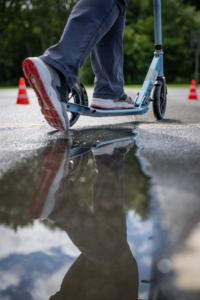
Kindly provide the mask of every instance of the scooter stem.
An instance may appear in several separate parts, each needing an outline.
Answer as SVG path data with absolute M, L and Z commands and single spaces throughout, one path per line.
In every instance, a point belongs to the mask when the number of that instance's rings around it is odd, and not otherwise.
M 162 31 L 161 14 L 161 0 L 153 0 L 154 14 L 154 26 L 155 44 L 155 51 L 162 51 Z

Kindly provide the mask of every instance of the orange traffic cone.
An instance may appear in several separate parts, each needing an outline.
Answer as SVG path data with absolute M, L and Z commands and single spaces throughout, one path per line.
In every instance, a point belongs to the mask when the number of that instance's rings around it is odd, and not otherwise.
M 190 90 L 189 93 L 188 100 L 198 100 L 197 90 L 196 87 L 196 82 L 195 80 L 191 80 Z
M 18 92 L 17 100 L 16 104 L 28 104 L 30 103 L 28 97 L 26 89 L 26 85 L 25 80 L 24 78 L 21 78 L 19 79 Z

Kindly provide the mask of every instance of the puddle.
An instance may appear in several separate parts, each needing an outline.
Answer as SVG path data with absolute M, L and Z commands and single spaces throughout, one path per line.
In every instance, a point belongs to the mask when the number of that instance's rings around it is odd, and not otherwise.
M 39 150 L 23 162 L 15 169 L 5 174 L 0 183 L 0 230 L 2 245 L 0 251 L 0 299 L 60 300 L 69 299 L 82 300 L 89 299 L 114 300 L 139 299 L 143 300 L 174 299 L 182 300 L 191 298 L 184 298 L 178 289 L 174 287 L 172 262 L 163 249 L 167 243 L 162 236 L 166 234 L 167 224 L 161 228 L 153 213 L 149 193 L 150 180 L 142 173 L 140 165 L 135 155 L 137 149 L 135 144 L 136 132 L 129 129 L 105 129 L 99 130 L 93 129 L 73 132 L 68 140 L 59 138 L 52 141 L 44 148 Z

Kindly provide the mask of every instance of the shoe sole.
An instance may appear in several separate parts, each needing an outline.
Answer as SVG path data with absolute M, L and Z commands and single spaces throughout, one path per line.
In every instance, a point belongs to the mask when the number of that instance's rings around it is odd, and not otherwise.
M 67 130 L 64 118 L 62 113 L 62 109 L 56 94 L 50 83 L 52 79 L 50 73 L 43 62 L 37 58 L 31 59 L 25 59 L 22 65 L 24 73 L 30 85 L 34 90 L 37 96 L 39 104 L 41 108 L 41 111 L 49 125 L 57 129 L 57 130 L 65 132 Z

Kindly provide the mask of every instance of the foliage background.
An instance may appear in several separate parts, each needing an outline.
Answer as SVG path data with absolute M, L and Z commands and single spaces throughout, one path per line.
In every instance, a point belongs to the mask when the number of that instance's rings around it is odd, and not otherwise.
M 23 76 L 21 65 L 24 58 L 28 56 L 37 56 L 41 54 L 50 46 L 58 42 L 70 13 L 77 0 L 47 0 L 43 1 L 35 0 L 0 0 L 0 86 L 18 85 L 19 77 Z M 162 0 L 162 23 L 163 35 L 165 75 L 168 83 L 186 83 L 190 82 L 191 78 L 195 78 L 198 83 L 199 71 L 200 33 L 200 0 Z M 147 71 L 153 56 L 154 46 L 153 11 L 153 0 L 130 0 L 127 11 L 127 17 L 126 26 L 124 34 L 124 71 L 126 84 L 141 84 Z M 88 59 L 80 71 L 81 80 L 86 84 L 93 84 L 94 76 Z

